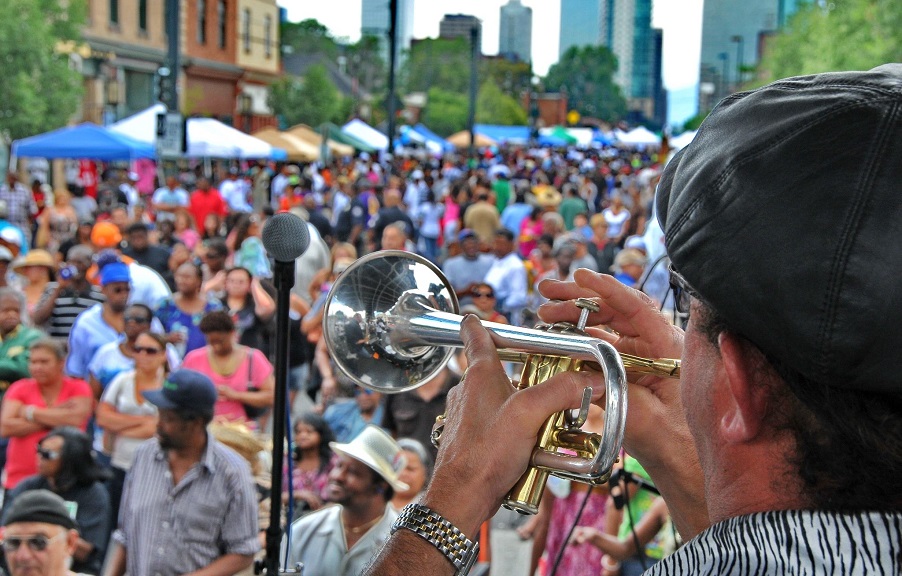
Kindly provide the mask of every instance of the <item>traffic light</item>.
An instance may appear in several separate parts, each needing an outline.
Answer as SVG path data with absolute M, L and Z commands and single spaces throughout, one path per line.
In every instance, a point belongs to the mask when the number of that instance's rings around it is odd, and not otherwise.
M 175 79 L 168 67 L 161 67 L 157 70 L 156 77 L 156 100 L 169 105 L 174 99 Z

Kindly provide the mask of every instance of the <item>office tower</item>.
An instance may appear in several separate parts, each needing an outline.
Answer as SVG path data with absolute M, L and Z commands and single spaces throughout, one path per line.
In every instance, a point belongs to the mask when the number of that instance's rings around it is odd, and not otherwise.
M 506 57 L 514 57 L 522 62 L 531 62 L 532 9 L 522 5 L 521 0 L 509 0 L 508 4 L 501 6 L 500 12 L 499 54 Z
M 564 54 L 571 46 L 583 46 L 587 45 L 596 46 L 602 44 L 601 37 L 601 4 L 609 0 L 561 0 L 560 35 L 559 56 Z
M 440 22 L 440 38 L 464 38 L 469 39 L 471 29 L 475 27 L 477 31 L 476 41 L 479 55 L 482 53 L 481 44 L 481 36 L 482 24 L 480 20 L 474 16 L 461 14 L 446 14 Z
M 748 2 L 744 0 L 704 0 L 700 68 L 699 111 L 709 110 L 721 99 L 739 88 L 742 83 L 751 79 L 751 71 L 760 60 L 762 45 L 766 38 L 781 28 L 805 1 L 801 0 L 760 0 L 756 2 Z
M 378 37 L 380 41 L 380 55 L 385 63 L 388 64 L 388 36 L 390 28 L 390 17 L 389 0 L 362 0 L 361 34 Z M 414 0 L 397 0 L 398 7 L 396 57 L 399 65 L 405 51 L 409 49 L 413 34 L 413 8 Z

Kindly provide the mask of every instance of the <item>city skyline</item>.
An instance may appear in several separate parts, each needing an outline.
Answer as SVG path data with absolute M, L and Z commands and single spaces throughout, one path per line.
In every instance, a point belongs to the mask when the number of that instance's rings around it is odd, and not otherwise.
M 655 0 L 652 14 L 652 26 L 663 29 L 663 73 L 665 87 L 670 91 L 669 116 L 671 122 L 680 123 L 695 114 L 697 109 L 697 90 L 701 41 L 701 21 L 703 0 Z M 500 9 L 508 0 L 458 0 L 451 6 L 429 0 L 413 0 L 413 38 L 438 38 L 440 21 L 446 13 L 472 14 L 482 20 L 482 50 L 489 55 L 497 54 L 499 47 Z M 353 42 L 360 38 L 361 0 L 333 0 L 329 4 L 278 0 L 292 22 L 312 17 L 327 27 L 334 36 Z M 523 5 L 533 9 L 532 55 L 533 69 L 539 75 L 544 76 L 552 64 L 558 61 L 560 15 L 560 1 L 522 0 Z

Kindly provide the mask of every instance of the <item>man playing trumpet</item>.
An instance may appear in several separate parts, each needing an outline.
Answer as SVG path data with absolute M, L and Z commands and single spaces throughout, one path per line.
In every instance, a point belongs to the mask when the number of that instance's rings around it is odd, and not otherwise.
M 902 572 L 902 374 L 897 366 L 902 340 L 902 296 L 895 274 L 873 275 L 875 261 L 888 271 L 902 270 L 900 182 L 902 178 L 902 65 L 890 64 L 868 72 L 835 73 L 789 79 L 724 100 L 705 121 L 693 143 L 678 154 L 665 169 L 655 201 L 672 263 L 676 300 L 690 307 L 686 333 L 668 324 L 646 297 L 611 278 L 579 269 L 571 282 L 544 282 L 540 291 L 551 301 L 539 310 L 544 322 L 576 321 L 575 298 L 592 298 L 602 309 L 590 315 L 588 332 L 626 353 L 652 358 L 683 357 L 680 381 L 646 375 L 631 380 L 624 447 L 643 464 L 660 490 L 687 545 L 654 566 L 649 574 L 897 574 Z M 537 432 L 548 415 L 577 406 L 586 386 L 594 388 L 593 401 L 605 406 L 597 373 L 563 372 L 539 385 L 515 392 L 506 379 L 489 333 L 470 315 L 460 329 L 470 366 L 462 382 L 451 392 L 434 478 L 418 509 L 410 510 L 367 575 L 465 573 L 471 540 L 530 462 Z

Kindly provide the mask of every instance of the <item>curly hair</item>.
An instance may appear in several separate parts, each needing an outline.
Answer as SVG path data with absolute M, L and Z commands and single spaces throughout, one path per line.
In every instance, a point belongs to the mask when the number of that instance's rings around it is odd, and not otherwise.
M 97 462 L 95 452 L 93 451 L 91 438 L 79 429 L 71 426 L 63 426 L 52 429 L 41 441 L 54 437 L 59 437 L 64 441 L 60 456 L 60 468 L 55 479 L 57 490 L 64 492 L 77 486 L 82 487 L 91 485 L 95 482 L 108 480 L 112 474 Z

